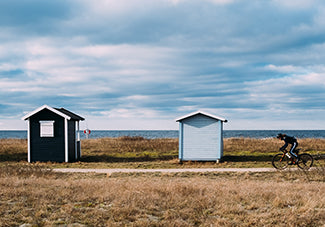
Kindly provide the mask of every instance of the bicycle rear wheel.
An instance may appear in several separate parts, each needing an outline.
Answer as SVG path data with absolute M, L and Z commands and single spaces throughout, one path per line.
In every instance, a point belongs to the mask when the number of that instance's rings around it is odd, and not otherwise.
M 299 160 L 297 164 L 299 168 L 306 170 L 307 170 L 312 166 L 313 162 L 313 157 L 309 154 L 305 153 L 298 155 L 299 159 Z
M 273 157 L 272 162 L 273 167 L 277 169 L 282 170 L 286 168 L 287 168 L 289 160 L 289 158 L 287 156 L 282 153 L 279 153 L 277 154 Z

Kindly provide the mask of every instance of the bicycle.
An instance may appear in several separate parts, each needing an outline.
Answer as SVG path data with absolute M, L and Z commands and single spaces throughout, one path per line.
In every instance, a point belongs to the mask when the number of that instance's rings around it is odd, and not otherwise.
M 277 169 L 282 170 L 286 169 L 288 166 L 290 161 L 292 161 L 291 159 L 291 155 L 287 150 L 283 150 L 282 153 L 279 153 L 273 156 L 272 163 L 273 167 Z M 313 158 L 310 154 L 306 153 L 299 154 L 299 151 L 302 149 L 297 149 L 293 152 L 296 153 L 298 156 L 297 160 L 292 162 L 292 165 L 296 165 L 301 169 L 306 170 L 310 169 L 313 164 L 314 159 Z

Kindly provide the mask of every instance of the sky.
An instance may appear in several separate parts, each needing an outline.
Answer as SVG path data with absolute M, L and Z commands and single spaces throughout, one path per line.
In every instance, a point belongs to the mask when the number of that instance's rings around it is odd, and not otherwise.
M 0 0 L 0 130 L 15 129 L 27 129 L 27 123 L 20 118 L 44 104 L 54 107 L 63 107 L 86 118 L 80 127 L 107 130 L 178 129 L 177 118 L 199 110 L 228 119 L 223 128 L 231 130 L 256 129 L 325 129 L 325 2 L 321 0 L 146 0 L 57 0 L 53 1 L 35 0 Z

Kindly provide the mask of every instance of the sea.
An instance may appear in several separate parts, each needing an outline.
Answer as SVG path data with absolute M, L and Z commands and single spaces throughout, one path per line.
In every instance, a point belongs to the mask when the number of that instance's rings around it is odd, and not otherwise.
M 295 136 L 297 138 L 325 138 L 325 130 L 224 130 L 223 133 L 224 138 L 268 138 L 275 137 L 279 133 L 284 133 L 291 136 Z M 147 139 L 164 138 L 178 138 L 178 130 L 92 130 L 88 137 L 89 138 L 100 138 L 109 137 L 113 138 L 127 136 L 134 137 L 139 136 Z M 23 130 L 0 130 L 0 139 L 15 138 L 23 139 L 27 139 L 27 131 Z M 86 136 L 81 130 L 80 135 L 81 139 L 86 139 Z

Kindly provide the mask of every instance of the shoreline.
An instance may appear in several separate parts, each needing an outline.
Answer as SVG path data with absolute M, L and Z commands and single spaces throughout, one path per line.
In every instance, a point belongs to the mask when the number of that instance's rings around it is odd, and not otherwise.
M 294 136 L 298 139 L 308 138 L 323 139 L 325 138 L 325 130 L 223 130 L 223 139 L 234 138 L 246 138 L 263 139 L 274 138 L 279 133 L 284 133 L 289 135 Z M 106 138 L 117 138 L 126 136 L 131 137 L 142 137 L 146 139 L 168 138 L 169 139 L 178 138 L 178 130 L 92 130 L 89 136 L 89 139 Z M 27 130 L 0 130 L 0 139 L 27 139 Z M 86 139 L 86 136 L 81 129 L 80 136 L 81 140 Z

